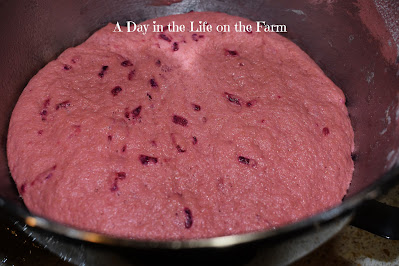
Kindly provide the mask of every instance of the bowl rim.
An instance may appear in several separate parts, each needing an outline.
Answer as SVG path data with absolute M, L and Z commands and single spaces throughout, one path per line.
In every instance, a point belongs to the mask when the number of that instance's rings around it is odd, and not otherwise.
M 322 212 L 308 218 L 273 229 L 261 231 L 231 235 L 199 239 L 175 240 L 157 240 L 126 238 L 117 237 L 76 228 L 56 222 L 44 217 L 33 214 L 14 203 L 0 197 L 0 207 L 2 207 L 13 216 L 22 220 L 26 225 L 60 235 L 71 239 L 100 244 L 136 248 L 151 248 L 175 250 L 180 249 L 222 248 L 226 248 L 248 243 L 263 240 L 274 239 L 290 235 L 317 228 L 335 220 L 354 213 L 357 207 L 369 200 L 375 199 L 387 191 L 396 183 L 399 183 L 399 165 L 396 165 L 374 182 L 356 194 L 345 199 L 341 204 Z

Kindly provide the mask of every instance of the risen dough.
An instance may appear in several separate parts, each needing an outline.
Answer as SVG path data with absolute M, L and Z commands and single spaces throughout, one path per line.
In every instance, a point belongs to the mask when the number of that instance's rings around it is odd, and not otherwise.
M 10 170 L 26 205 L 32 212 L 75 227 L 123 237 L 159 239 L 179 239 L 202 238 L 248 232 L 273 228 L 310 216 L 340 203 L 348 188 L 353 170 L 351 155 L 353 147 L 353 134 L 342 91 L 329 80 L 312 60 L 292 42 L 274 33 L 217 33 L 170 33 L 113 33 L 115 26 L 110 24 L 97 32 L 81 45 L 68 49 L 34 76 L 23 92 L 12 115 L 8 138 L 8 156 Z M 253 23 L 248 20 L 219 13 L 189 13 L 155 19 L 160 24 L 167 25 L 170 21 L 188 26 L 189 21 L 206 21 L 215 28 L 217 24 L 235 24 L 239 19 L 245 24 Z

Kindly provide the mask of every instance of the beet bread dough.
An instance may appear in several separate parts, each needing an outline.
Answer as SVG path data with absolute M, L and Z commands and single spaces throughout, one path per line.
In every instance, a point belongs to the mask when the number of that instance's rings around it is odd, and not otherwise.
M 114 31 L 115 25 L 110 24 L 94 33 L 84 44 L 68 49 L 34 76 L 23 92 L 13 112 L 9 129 L 7 150 L 10 170 L 26 205 L 33 213 L 79 228 L 122 237 L 149 239 L 193 239 L 242 233 L 274 228 L 315 214 L 340 203 L 351 181 L 353 166 L 351 155 L 354 137 L 342 91 L 329 80 L 315 63 L 293 43 L 275 33 L 218 33 L 169 32 L 140 34 Z M 166 25 L 172 21 L 189 29 L 189 21 L 206 21 L 215 28 L 217 24 L 234 24 L 240 20 L 245 24 L 253 23 L 248 20 L 220 13 L 194 13 L 158 18 L 156 23 Z

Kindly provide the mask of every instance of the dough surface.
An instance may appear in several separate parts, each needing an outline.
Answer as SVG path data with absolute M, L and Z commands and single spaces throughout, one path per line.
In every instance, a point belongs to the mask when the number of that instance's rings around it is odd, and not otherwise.
M 210 33 L 172 32 L 155 33 L 150 31 L 146 34 L 113 32 L 115 25 L 110 24 L 95 33 L 83 44 L 68 49 L 38 72 L 25 88 L 13 112 L 9 129 L 7 149 L 10 171 L 28 209 L 34 213 L 79 228 L 122 237 L 149 239 L 182 239 L 203 238 L 257 231 L 281 226 L 315 214 L 340 203 L 350 183 L 353 170 L 353 132 L 345 105 L 345 96 L 310 58 L 292 42 L 275 33 L 219 33 L 214 30 Z M 189 21 L 206 21 L 215 28 L 217 24 L 234 24 L 239 20 L 256 28 L 256 24 L 248 20 L 220 13 L 193 13 L 153 19 L 165 26 L 172 21 L 189 29 Z

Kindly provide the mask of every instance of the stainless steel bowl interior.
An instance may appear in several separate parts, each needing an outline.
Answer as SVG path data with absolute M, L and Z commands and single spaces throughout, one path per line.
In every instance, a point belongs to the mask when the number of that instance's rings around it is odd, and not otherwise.
M 384 55 L 381 50 L 388 45 L 375 37 L 370 31 L 361 15 L 362 7 L 368 4 L 375 5 L 372 1 L 365 0 L 335 1 L 297 1 L 293 0 L 277 1 L 268 0 L 242 1 L 207 1 L 203 0 L 161 1 L 148 0 L 132 1 L 125 0 L 113 1 L 51 1 L 17 0 L 19 1 L 0 1 L 0 31 L 5 38 L 0 44 L 0 88 L 2 97 L 0 108 L 1 151 L 0 156 L 0 205 L 9 210 L 11 214 L 21 218 L 29 225 L 38 227 L 70 237 L 93 242 L 136 247 L 159 247 L 173 249 L 199 247 L 224 247 L 256 240 L 282 236 L 331 221 L 350 212 L 366 199 L 376 197 L 398 179 L 399 146 L 398 121 L 399 117 L 398 94 L 398 62 L 391 61 L 390 49 Z M 356 149 L 353 155 L 355 162 L 355 170 L 352 183 L 344 202 L 340 206 L 300 222 L 271 231 L 198 240 L 178 241 L 154 241 L 119 239 L 71 228 L 30 214 L 24 206 L 11 179 L 7 165 L 6 152 L 6 140 L 9 118 L 20 93 L 31 77 L 48 62 L 54 59 L 66 48 L 80 44 L 94 32 L 109 22 L 132 20 L 138 22 L 155 17 L 192 11 L 218 11 L 275 24 L 286 24 L 289 32 L 284 35 L 300 46 L 344 92 L 347 98 L 347 105 L 355 132 Z M 383 19 L 371 16 L 368 18 L 382 28 L 386 28 Z

